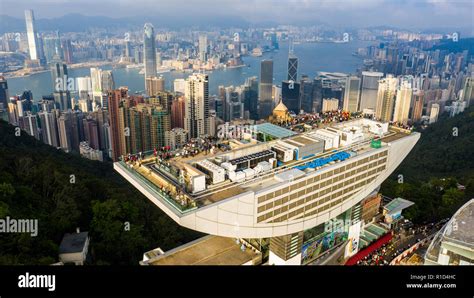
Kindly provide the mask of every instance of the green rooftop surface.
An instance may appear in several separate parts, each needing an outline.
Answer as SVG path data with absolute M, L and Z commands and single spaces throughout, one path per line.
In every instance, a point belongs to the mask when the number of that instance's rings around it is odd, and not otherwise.
M 283 138 L 291 136 L 298 134 L 297 133 L 282 127 L 269 123 L 264 123 L 256 125 L 256 128 L 257 132 L 272 136 L 276 138 Z

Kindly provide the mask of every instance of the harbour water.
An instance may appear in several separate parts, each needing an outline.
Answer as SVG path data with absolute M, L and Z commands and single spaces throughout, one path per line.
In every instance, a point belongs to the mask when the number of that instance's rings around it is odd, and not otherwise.
M 298 77 L 304 74 L 312 78 L 320 71 L 334 72 L 353 73 L 362 65 L 362 60 L 352 54 L 360 47 L 367 47 L 370 43 L 362 41 L 352 41 L 348 43 L 303 43 L 294 45 L 294 53 L 298 58 Z M 228 86 L 232 85 L 237 86 L 244 83 L 246 78 L 253 76 L 259 76 L 260 66 L 260 61 L 264 59 L 272 59 L 274 63 L 274 81 L 276 85 L 287 78 L 288 43 L 281 43 L 278 51 L 264 53 L 261 57 L 246 56 L 242 59 L 247 66 L 234 68 L 214 70 L 209 75 L 209 81 L 210 94 L 217 94 L 217 90 L 220 85 Z M 8 79 L 9 92 L 11 96 L 27 90 L 31 90 L 35 100 L 40 100 L 41 96 L 51 94 L 53 85 L 50 72 L 44 72 L 24 77 L 12 78 Z M 144 90 L 144 78 L 137 68 L 120 68 L 112 70 L 116 86 L 127 86 L 132 93 Z M 160 74 L 165 78 L 166 89 L 172 90 L 173 80 L 177 78 L 186 78 L 190 73 L 174 71 Z M 84 76 L 90 76 L 90 68 L 69 69 L 69 76 L 73 78 Z M 111 70 L 111 65 L 100 67 L 105 70 Z

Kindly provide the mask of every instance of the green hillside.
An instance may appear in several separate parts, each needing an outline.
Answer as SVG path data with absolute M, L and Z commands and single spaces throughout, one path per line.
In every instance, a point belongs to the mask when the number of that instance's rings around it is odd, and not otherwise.
M 437 122 L 424 130 L 418 129 L 422 135 L 415 147 L 390 178 L 383 183 L 381 192 L 390 197 L 400 197 L 416 202 L 415 206 L 407 210 L 406 216 L 418 222 L 431 221 L 451 216 L 463 203 L 474 197 L 474 105 L 471 108 L 451 119 L 444 115 Z M 398 183 L 399 174 L 403 175 L 403 183 Z
M 24 131 L 18 138 L 14 133 L 14 127 L 0 120 L 0 218 L 31 219 L 38 219 L 39 229 L 38 236 L 32 237 L 28 234 L 3 233 L 0 237 L 0 264 L 49 264 L 58 261 L 58 247 L 64 233 L 74 232 L 78 226 L 83 231 L 89 231 L 91 236 L 91 264 L 128 264 L 137 265 L 144 252 L 160 246 L 164 251 L 199 237 L 199 233 L 180 227 L 114 171 L 111 164 L 88 160 L 77 155 L 68 154 L 44 144 L 29 136 Z M 125 231 L 126 221 L 130 223 L 130 231 Z M 75 178 L 75 183 L 70 183 L 72 174 Z

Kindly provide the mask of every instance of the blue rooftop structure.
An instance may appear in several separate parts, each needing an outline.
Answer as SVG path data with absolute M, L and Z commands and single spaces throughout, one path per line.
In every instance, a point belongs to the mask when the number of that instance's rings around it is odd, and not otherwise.
M 352 154 L 344 151 L 340 151 L 342 152 L 335 153 L 328 157 L 324 157 L 316 159 L 310 162 L 300 166 L 295 167 L 295 168 L 300 170 L 304 170 L 307 168 L 314 168 L 323 166 L 333 161 L 338 161 L 336 160 L 343 161 L 352 156 Z
M 270 123 L 264 123 L 256 125 L 256 127 L 257 133 L 261 133 L 265 135 L 272 136 L 270 137 L 280 139 L 292 136 L 298 134 L 290 130 Z

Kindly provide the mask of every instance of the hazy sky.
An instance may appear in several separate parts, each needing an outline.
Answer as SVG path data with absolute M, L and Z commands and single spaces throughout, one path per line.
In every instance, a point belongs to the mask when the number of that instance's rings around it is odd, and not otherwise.
M 211 17 L 216 14 L 223 16 L 239 16 L 250 22 L 273 21 L 283 24 L 292 24 L 300 22 L 322 22 L 335 26 L 358 27 L 382 25 L 396 26 L 403 28 L 474 27 L 474 0 L 468 0 L 231 0 L 82 0 L 0 0 L 0 13 L 23 18 L 25 9 L 29 8 L 34 9 L 36 18 L 50 18 L 70 13 L 78 13 L 86 15 L 103 15 L 111 17 L 166 15 L 173 17 Z

